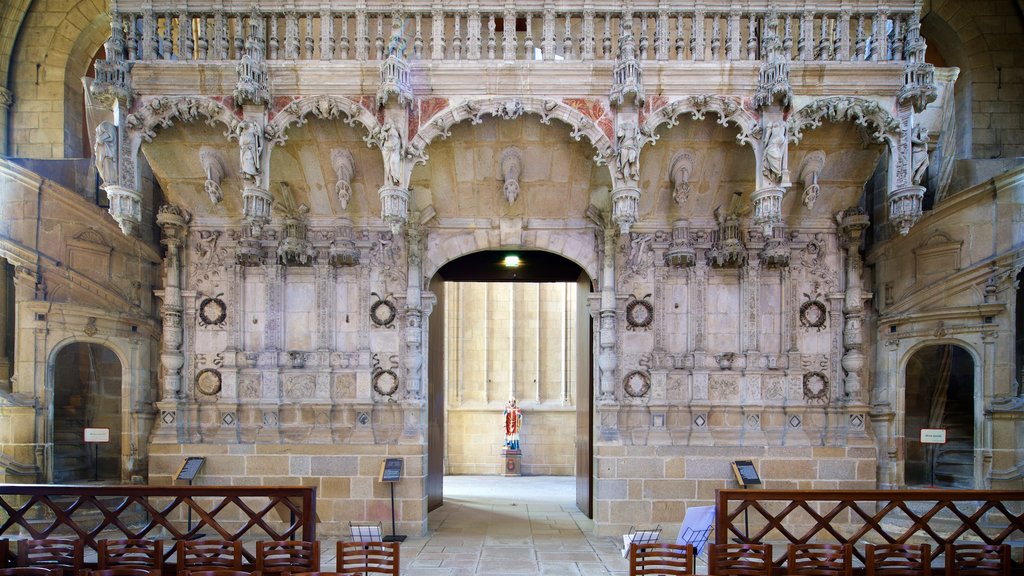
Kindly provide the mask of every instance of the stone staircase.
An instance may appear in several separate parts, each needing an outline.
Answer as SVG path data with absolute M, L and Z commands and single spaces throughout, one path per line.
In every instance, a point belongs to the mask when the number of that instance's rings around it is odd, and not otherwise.
M 973 420 L 970 414 L 947 411 L 944 426 L 947 432 L 946 444 L 935 445 L 935 453 L 933 465 L 934 484 L 945 487 L 970 489 L 974 487 L 974 451 Z

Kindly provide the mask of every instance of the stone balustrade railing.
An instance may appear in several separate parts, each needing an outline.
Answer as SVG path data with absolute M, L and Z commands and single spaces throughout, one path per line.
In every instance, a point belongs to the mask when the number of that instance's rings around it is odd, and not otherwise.
M 624 22 L 630 21 L 640 61 L 755 61 L 765 59 L 761 41 L 772 18 L 784 51 L 794 61 L 903 61 L 908 24 L 916 6 L 911 0 L 903 0 L 880 6 L 877 2 L 818 2 L 814 8 L 803 8 L 803 2 L 743 2 L 708 1 L 702 3 L 634 2 L 629 15 L 619 2 L 583 3 L 570 7 L 550 2 L 492 2 L 467 4 L 367 2 L 334 5 L 297 1 L 284 8 L 279 2 L 218 3 L 206 9 L 177 2 L 113 2 L 113 27 L 123 33 L 123 57 L 132 60 L 222 61 L 240 59 L 250 32 L 258 29 L 265 42 L 265 58 L 272 61 L 351 61 L 383 60 L 394 37 L 402 36 L 407 59 L 439 61 L 473 60 L 614 60 Z

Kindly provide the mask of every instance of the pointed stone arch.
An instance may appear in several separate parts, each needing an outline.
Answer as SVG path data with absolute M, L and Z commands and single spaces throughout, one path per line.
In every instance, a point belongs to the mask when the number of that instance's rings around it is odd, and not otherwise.
M 363 126 L 367 132 L 366 140 L 381 126 L 379 117 L 358 102 L 342 96 L 319 95 L 295 99 L 286 105 L 270 119 L 264 130 L 269 143 L 280 146 L 287 141 L 287 130 L 293 126 L 300 126 L 307 123 L 307 117 L 312 114 L 315 118 L 327 120 L 342 118 L 345 123 L 353 128 L 357 123 Z
M 643 123 L 642 130 L 653 137 L 652 143 L 658 138 L 657 129 L 664 125 L 671 127 L 678 125 L 680 116 L 690 113 L 692 120 L 704 120 L 708 112 L 717 114 L 717 123 L 723 126 L 733 125 L 738 128 L 737 142 L 741 144 L 751 143 L 758 135 L 759 119 L 749 111 L 744 108 L 742 98 L 734 96 L 704 95 L 695 95 L 671 101 L 649 113 Z
M 549 124 L 553 118 L 568 125 L 572 129 L 569 136 L 577 142 L 586 137 L 596 151 L 595 159 L 604 162 L 613 152 L 611 137 L 613 127 L 611 118 L 607 113 L 597 116 L 595 111 L 588 115 L 563 100 L 535 97 L 492 97 L 465 100 L 441 110 L 421 124 L 415 136 L 410 140 L 409 154 L 415 158 L 417 163 L 425 163 L 427 159 L 426 148 L 438 137 L 445 139 L 450 136 L 452 126 L 467 120 L 472 124 L 480 124 L 484 115 L 511 120 L 527 114 L 538 115 L 542 124 Z
M 815 99 L 792 114 L 788 121 L 788 131 L 790 143 L 799 144 L 805 130 L 810 130 L 820 127 L 825 119 L 834 122 L 851 122 L 860 127 L 868 141 L 886 144 L 891 148 L 895 146 L 900 128 L 899 121 L 876 101 L 854 96 L 833 96 Z
M 227 128 L 226 137 L 230 137 L 241 120 L 234 111 L 222 102 L 212 98 L 199 96 L 184 96 L 180 97 L 159 97 L 144 99 L 135 112 L 126 117 L 126 126 L 133 140 L 141 143 L 141 139 L 150 143 L 155 136 L 157 128 L 163 129 L 172 126 L 175 121 L 192 122 L 204 117 L 207 124 L 212 126 L 219 122 Z

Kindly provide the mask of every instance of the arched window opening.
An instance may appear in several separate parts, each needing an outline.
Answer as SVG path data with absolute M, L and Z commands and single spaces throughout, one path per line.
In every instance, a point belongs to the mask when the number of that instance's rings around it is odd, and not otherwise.
M 931 486 L 953 488 L 974 488 L 974 361 L 965 349 L 953 345 L 934 345 L 921 349 L 912 356 L 906 368 L 905 459 L 905 483 L 910 486 Z M 945 432 L 945 443 L 931 443 L 927 437 L 922 438 L 922 430 L 941 430 Z
M 54 361 L 53 420 L 53 483 L 106 482 L 121 482 L 121 401 L 122 379 L 121 363 L 112 350 L 101 345 L 89 343 L 74 343 L 59 351 Z M 109 430 L 109 442 L 84 442 L 86 429 L 104 429 Z

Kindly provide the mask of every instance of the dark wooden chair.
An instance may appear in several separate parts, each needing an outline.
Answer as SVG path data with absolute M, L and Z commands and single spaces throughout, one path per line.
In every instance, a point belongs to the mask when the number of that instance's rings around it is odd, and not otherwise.
M 867 544 L 866 548 L 865 567 L 865 576 L 931 576 L 931 555 L 930 544 Z
M 1006 544 L 995 545 L 977 544 L 947 544 L 945 553 L 946 561 L 946 576 L 1010 576 L 1011 572 L 1010 545 Z
M 630 576 L 681 576 L 694 574 L 695 562 L 693 544 L 661 543 L 657 542 L 641 544 L 634 542 L 630 544 L 629 561 Z
M 113 568 L 89 570 L 83 570 L 81 574 L 85 576 L 161 576 L 161 570 L 157 569 L 150 569 L 141 567 L 123 566 L 118 566 Z
M 738 544 L 724 543 L 711 545 L 709 555 L 709 573 L 718 576 L 772 576 L 772 548 L 770 544 Z
M 101 570 L 122 567 L 147 569 L 159 572 L 163 569 L 163 551 L 162 540 L 133 539 L 123 540 L 98 540 L 97 557 L 97 570 Z
M 398 542 L 376 542 L 338 541 L 336 550 L 337 554 L 337 570 L 345 574 L 362 575 L 381 575 L 398 576 L 400 568 L 400 547 Z
M 83 546 L 81 540 L 63 539 L 27 539 L 17 541 L 17 567 L 34 567 L 45 568 L 53 570 L 58 574 L 62 573 L 68 576 L 76 576 L 84 566 L 83 555 Z
M 7 567 L 3 568 L 0 568 L 0 576 L 56 576 L 61 574 L 60 569 L 52 569 L 37 567 Z
M 16 553 L 12 553 L 10 546 L 10 539 L 0 539 L 0 568 L 4 568 L 11 567 L 11 561 L 16 558 Z
M 178 572 L 179 576 L 259 576 L 259 572 L 253 572 L 241 570 L 223 569 L 200 569 L 196 570 L 187 570 L 183 572 Z
M 320 550 L 318 541 L 309 542 L 303 541 L 257 541 L 256 570 L 262 574 L 275 574 L 303 572 L 318 572 L 320 567 Z
M 243 567 L 242 541 L 208 540 L 189 541 L 179 540 L 176 545 L 176 567 L 178 573 L 189 571 L 210 570 L 228 570 L 241 571 Z
M 792 544 L 788 545 L 787 562 L 784 574 L 791 576 L 852 576 L 852 547 L 848 544 L 823 544 Z

